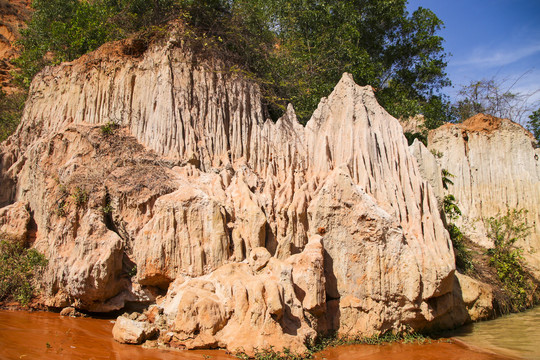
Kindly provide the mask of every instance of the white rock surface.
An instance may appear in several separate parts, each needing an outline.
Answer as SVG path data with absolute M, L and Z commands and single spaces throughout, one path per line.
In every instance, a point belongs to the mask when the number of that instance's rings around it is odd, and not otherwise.
M 430 132 L 429 139 L 429 148 L 441 153 L 442 157 L 437 160 L 442 169 L 446 169 L 455 176 L 451 179 L 455 185 L 450 186 L 449 193 L 454 195 L 463 214 L 458 224 L 472 240 L 485 247 L 494 246 L 486 235 L 486 225 L 484 219 L 506 214 L 509 209 L 524 209 L 528 211 L 526 218 L 529 226 L 532 226 L 532 234 L 517 245 L 525 249 L 524 255 L 529 264 L 540 270 L 540 197 L 540 149 L 534 147 L 535 142 L 531 134 L 519 125 L 508 120 L 495 118 L 488 115 L 479 114 L 459 125 L 448 124 Z

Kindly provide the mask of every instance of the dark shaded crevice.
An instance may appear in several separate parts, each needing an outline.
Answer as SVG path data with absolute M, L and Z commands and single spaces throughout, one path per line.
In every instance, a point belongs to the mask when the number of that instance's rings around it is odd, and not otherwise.
M 222 217 L 223 221 L 223 228 L 224 228 L 228 243 L 228 256 L 229 258 L 234 255 L 235 246 L 232 237 L 232 227 L 227 226 L 230 224 L 234 221 L 232 215 L 224 209 L 223 212 L 224 212 L 224 216 Z
M 326 249 L 324 249 L 323 257 L 324 265 L 324 273 L 326 280 L 326 300 L 327 302 L 331 300 L 336 300 L 340 298 L 339 290 L 338 289 L 337 278 L 334 272 L 333 260 L 332 258 Z M 323 248 L 324 246 L 324 239 L 323 241 Z
M 242 238 L 240 242 L 241 248 L 241 253 L 242 259 L 245 259 L 247 255 L 247 251 L 245 242 Z
M 33 210 L 29 210 L 30 215 L 30 219 L 27 228 L 26 244 L 29 248 L 30 247 L 35 243 L 37 237 L 38 227 L 34 217 L 34 212 Z
M 117 227 L 114 223 L 112 216 L 112 208 L 110 207 L 111 202 L 111 198 L 109 193 L 106 189 L 105 202 L 103 209 L 104 221 L 105 225 L 109 230 L 114 232 L 121 238 L 122 238 L 118 231 Z
M 0 154 L 0 208 L 13 204 L 15 202 L 16 188 L 17 187 L 16 178 L 11 177 L 7 173 L 10 168 L 17 160 L 14 154 L 3 153 L 5 154 Z M 23 156 L 22 163 L 17 167 L 22 168 L 25 158 Z
M 136 263 L 130 259 L 130 257 L 125 253 L 127 252 L 123 252 L 122 257 L 122 269 L 120 275 L 122 277 L 126 277 L 130 279 L 136 275 L 137 269 Z

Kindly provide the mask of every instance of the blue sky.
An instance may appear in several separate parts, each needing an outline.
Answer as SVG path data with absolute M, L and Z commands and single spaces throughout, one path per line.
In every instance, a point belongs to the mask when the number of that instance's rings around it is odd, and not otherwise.
M 409 0 L 409 13 L 421 6 L 430 9 L 445 23 L 445 28 L 439 33 L 445 40 L 445 49 L 449 54 L 447 72 L 454 86 L 445 90 L 453 98 L 461 85 L 469 84 L 473 80 L 489 79 L 494 78 L 506 81 L 508 88 L 518 79 L 511 91 L 516 92 L 529 93 L 540 89 L 540 0 Z M 531 100 L 540 102 L 540 90 Z

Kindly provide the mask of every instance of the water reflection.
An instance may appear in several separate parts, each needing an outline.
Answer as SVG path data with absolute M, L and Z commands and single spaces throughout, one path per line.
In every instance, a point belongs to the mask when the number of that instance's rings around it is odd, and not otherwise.
M 468 344 L 480 348 L 490 349 L 494 351 L 527 359 L 540 359 L 540 307 L 535 308 L 522 313 L 508 315 L 494 320 L 467 325 L 459 329 L 454 335 Z

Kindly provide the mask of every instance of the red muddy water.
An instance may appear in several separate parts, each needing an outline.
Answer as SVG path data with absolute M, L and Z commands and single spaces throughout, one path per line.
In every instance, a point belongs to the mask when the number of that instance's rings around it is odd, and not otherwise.
M 172 351 L 145 349 L 140 346 L 126 345 L 120 344 L 113 340 L 112 335 L 113 323 L 109 320 L 85 318 L 75 318 L 63 317 L 56 313 L 38 312 L 24 312 L 0 311 L 0 359 L 73 359 L 96 360 L 100 359 L 151 360 L 165 360 L 174 359 L 197 360 L 210 359 L 215 360 L 236 359 L 233 357 L 226 355 L 224 351 Z
M 181 359 L 189 360 L 208 359 L 217 360 L 236 359 L 222 351 L 173 351 L 146 349 L 139 346 L 122 345 L 114 341 L 112 337 L 113 321 L 100 319 L 63 317 L 56 313 L 12 311 L 0 311 L 0 359 L 124 359 L 128 360 Z M 499 355 L 472 350 L 459 342 L 434 342 L 430 344 L 396 344 L 376 346 L 364 345 L 346 346 L 329 349 L 316 355 L 316 360 L 340 360 L 363 359 L 378 360 L 409 359 L 450 360 L 455 359 L 484 360 L 510 359 Z
M 513 358 L 507 357 L 493 353 L 485 352 L 481 350 L 474 350 L 469 348 L 461 342 L 456 342 L 453 340 L 445 341 L 434 341 L 430 344 L 401 344 L 379 345 L 356 345 L 339 347 L 326 350 L 317 355 L 314 359 L 321 360 L 361 360 L 366 359 L 373 360 L 403 360 L 407 359 L 422 360 L 504 360 Z

